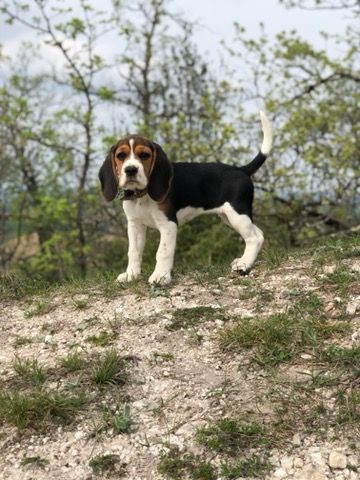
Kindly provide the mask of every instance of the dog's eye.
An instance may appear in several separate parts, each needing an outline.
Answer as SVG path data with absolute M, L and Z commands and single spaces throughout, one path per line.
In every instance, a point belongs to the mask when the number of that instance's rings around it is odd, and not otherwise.
M 151 157 L 150 153 L 146 152 L 142 152 L 139 154 L 139 158 L 142 160 L 146 160 Z
M 117 155 L 117 159 L 121 160 L 125 160 L 126 156 L 127 156 L 126 152 L 119 152 Z

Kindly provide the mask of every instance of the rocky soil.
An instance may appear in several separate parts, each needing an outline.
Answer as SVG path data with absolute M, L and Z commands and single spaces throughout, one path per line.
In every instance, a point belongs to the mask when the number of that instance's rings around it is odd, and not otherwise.
M 15 358 L 36 358 L 41 365 L 56 373 L 49 387 L 56 390 L 63 386 L 59 371 L 59 358 L 77 351 L 86 356 L 112 348 L 129 360 L 129 378 L 125 385 L 111 388 L 111 395 L 104 394 L 104 403 L 113 401 L 116 396 L 129 406 L 133 425 L 129 432 L 117 435 L 111 428 L 96 432 L 96 419 L 91 406 L 82 411 L 70 425 L 51 425 L 43 431 L 32 429 L 19 430 L 8 422 L 2 424 L 0 438 L 0 479 L 33 479 L 80 480 L 112 477 L 133 480 L 154 480 L 168 478 L 158 471 L 160 458 L 176 446 L 177 451 L 191 453 L 217 466 L 227 458 L 225 454 L 207 449 L 196 440 L 196 430 L 226 416 L 255 414 L 265 422 L 274 417 L 274 403 L 268 392 L 275 387 L 307 379 L 314 368 L 312 352 L 302 352 L 295 361 L 284 363 L 275 370 L 254 364 L 250 348 L 235 351 L 220 349 L 219 335 L 237 319 L 287 311 L 298 293 L 314 292 L 322 299 L 325 311 L 329 318 L 342 307 L 348 319 L 348 332 L 330 341 L 343 346 L 357 345 L 360 328 L 360 291 L 353 285 L 345 294 L 323 286 L 311 267 L 311 258 L 289 258 L 276 268 L 258 268 L 247 278 L 226 276 L 209 279 L 198 276 L 176 276 L 172 286 L 166 289 L 149 288 L 144 282 L 121 290 L 109 298 L 94 286 L 91 290 L 56 293 L 40 299 L 42 307 L 35 311 L 36 302 L 4 300 L 1 310 L 1 344 L 0 357 L 2 390 L 6 391 L 14 380 L 13 362 Z M 310 480 L 355 480 L 360 478 L 360 437 L 356 425 L 350 423 L 344 426 L 328 425 L 324 428 L 290 430 L 266 450 L 267 459 L 271 466 L 262 476 L 267 479 Z M 177 329 L 172 328 L 175 311 L 200 306 L 212 307 L 223 315 Z M 97 474 L 89 463 L 94 456 L 115 454 L 119 464 L 113 472 Z M 116 333 L 105 346 L 95 345 L 87 340 L 103 331 Z M 331 409 L 334 404 L 335 389 L 319 387 L 325 405 Z M 347 259 L 343 261 L 349 271 L 359 272 L 359 259 Z M 321 276 L 334 272 L 335 264 L 331 260 L 321 268 Z M 42 464 L 32 463 L 25 465 L 23 458 L 40 458 L 46 461 Z M 186 472 L 182 478 L 212 478 L 208 477 L 188 477 Z M 258 452 L 256 446 L 248 452 Z

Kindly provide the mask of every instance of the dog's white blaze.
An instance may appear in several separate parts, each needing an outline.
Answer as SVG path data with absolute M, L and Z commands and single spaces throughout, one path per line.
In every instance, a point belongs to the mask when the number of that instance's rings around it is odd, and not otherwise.
M 270 123 L 267 117 L 263 111 L 260 111 L 260 117 L 262 126 L 263 136 L 263 140 L 260 151 L 265 155 L 267 155 L 270 153 L 272 145 L 272 128 Z

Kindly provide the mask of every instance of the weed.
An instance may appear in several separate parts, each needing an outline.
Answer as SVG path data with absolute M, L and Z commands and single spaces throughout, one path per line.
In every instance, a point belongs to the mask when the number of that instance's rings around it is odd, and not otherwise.
M 118 455 L 112 454 L 105 455 L 100 455 L 93 458 L 89 461 L 89 465 L 92 470 L 94 474 L 98 475 L 99 474 L 111 473 L 115 473 L 117 469 L 117 465 L 120 459 Z
M 322 313 L 320 300 L 314 295 L 311 294 L 298 300 L 288 312 L 271 315 L 267 317 L 258 317 L 242 319 L 231 328 L 224 330 L 220 336 L 220 343 L 223 349 L 238 350 L 242 348 L 255 348 L 254 360 L 264 366 L 272 367 L 291 359 L 298 353 L 309 347 L 318 348 L 320 343 L 335 333 L 343 333 L 349 327 L 343 322 L 329 322 Z
M 351 273 L 348 268 L 344 265 L 338 265 L 334 272 L 328 274 L 320 278 L 319 279 L 320 283 L 330 285 L 334 287 L 340 294 L 345 295 L 347 294 L 350 286 L 353 282 L 359 283 L 360 275 L 356 273 Z
M 108 351 L 97 360 L 96 365 L 92 369 L 91 375 L 91 379 L 94 383 L 98 385 L 113 384 L 123 385 L 126 381 L 128 377 L 127 369 L 125 360 L 120 357 L 116 351 L 112 349 Z
M 46 378 L 46 374 L 43 368 L 39 364 L 36 358 L 30 359 L 23 359 L 16 357 L 12 364 L 13 371 L 21 378 L 21 380 L 33 386 L 40 386 L 45 382 Z
M 192 454 L 181 454 L 177 447 L 172 446 L 167 453 L 162 452 L 158 468 L 159 474 L 165 475 L 169 478 L 175 480 L 180 480 L 184 478 L 184 474 L 189 471 L 192 467 L 194 458 Z
M 29 344 L 33 343 L 33 339 L 31 337 L 16 335 L 13 343 L 14 347 L 20 347 Z
M 158 352 L 154 352 L 153 354 L 154 360 L 156 364 L 160 363 L 173 362 L 175 361 L 175 358 L 173 354 L 169 352 L 164 353 Z
M 14 425 L 20 430 L 27 428 L 31 428 L 37 430 L 41 430 L 45 429 L 48 423 L 55 423 L 66 424 L 71 423 L 75 415 L 79 412 L 86 402 L 86 398 L 85 394 L 81 392 L 75 395 L 70 395 L 65 392 L 58 392 L 54 393 L 45 391 L 37 391 L 25 394 L 17 392 L 0 392 L 0 419 L 10 424 Z
M 337 418 L 337 422 L 340 424 L 358 424 L 360 420 L 360 393 L 356 388 L 352 388 L 348 391 L 343 388 L 341 388 L 338 393 L 337 398 L 338 413 Z
M 85 341 L 91 343 L 96 346 L 100 346 L 102 347 L 106 346 L 111 345 L 118 336 L 117 332 L 112 332 L 102 331 L 97 335 L 93 335 L 86 338 Z
M 119 434 L 130 433 L 132 430 L 133 423 L 132 419 L 130 415 L 130 409 L 129 405 L 125 405 L 121 407 L 118 406 L 114 412 L 108 407 L 104 408 L 103 415 L 106 426 L 107 426 L 113 429 L 114 433 Z
M 269 462 L 265 461 L 264 459 L 257 455 L 253 455 L 250 457 L 239 461 L 235 464 L 231 465 L 228 463 L 221 463 L 220 469 L 222 478 L 223 477 L 230 480 L 240 477 L 244 478 L 253 477 L 257 478 L 262 477 L 268 472 L 271 466 Z
M 24 314 L 26 318 L 30 318 L 34 316 L 42 315 L 49 312 L 51 310 L 50 301 L 48 300 L 36 300 L 35 304 L 31 309 L 27 310 Z
M 211 450 L 230 454 L 234 454 L 259 445 L 263 445 L 269 442 L 266 432 L 263 426 L 256 422 L 248 422 L 241 418 L 237 418 L 233 419 L 225 417 L 214 424 L 206 427 L 199 428 L 196 433 L 196 438 L 197 442 L 205 446 Z
M 70 353 L 68 356 L 60 358 L 59 361 L 61 366 L 70 372 L 74 372 L 82 370 L 86 365 L 86 360 L 84 356 L 78 352 L 73 352 L 75 353 Z
M 31 457 L 23 457 L 20 462 L 20 463 L 22 466 L 31 465 L 42 468 L 49 464 L 49 461 L 38 456 L 35 456 Z
M 218 477 L 215 470 L 214 466 L 213 466 L 209 463 L 200 463 L 200 464 L 196 466 L 192 469 L 191 476 L 192 474 L 192 479 L 197 480 L 216 480 Z
M 273 269 L 277 267 L 284 261 L 288 258 L 288 254 L 287 250 L 283 249 L 278 246 L 273 246 L 275 247 L 270 247 L 263 249 L 262 253 L 260 258 L 264 260 L 268 269 Z
M 208 321 L 213 321 L 217 319 L 225 320 L 227 317 L 223 310 L 221 308 L 217 308 L 204 306 L 197 306 L 199 307 L 183 308 L 178 309 L 173 312 L 173 317 L 171 322 L 166 328 L 171 331 L 174 331 L 182 329 L 186 329 L 197 325 L 200 323 Z
M 78 299 L 74 299 L 73 302 L 74 307 L 78 310 L 84 310 L 88 308 L 88 301 L 86 300 Z

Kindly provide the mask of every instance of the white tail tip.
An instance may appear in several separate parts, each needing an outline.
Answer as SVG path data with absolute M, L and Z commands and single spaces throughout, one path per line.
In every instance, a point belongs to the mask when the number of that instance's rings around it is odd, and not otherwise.
M 260 117 L 262 126 L 263 136 L 263 141 L 260 150 L 262 154 L 267 155 L 270 153 L 272 145 L 272 128 L 270 123 L 267 117 L 263 111 L 260 111 Z

